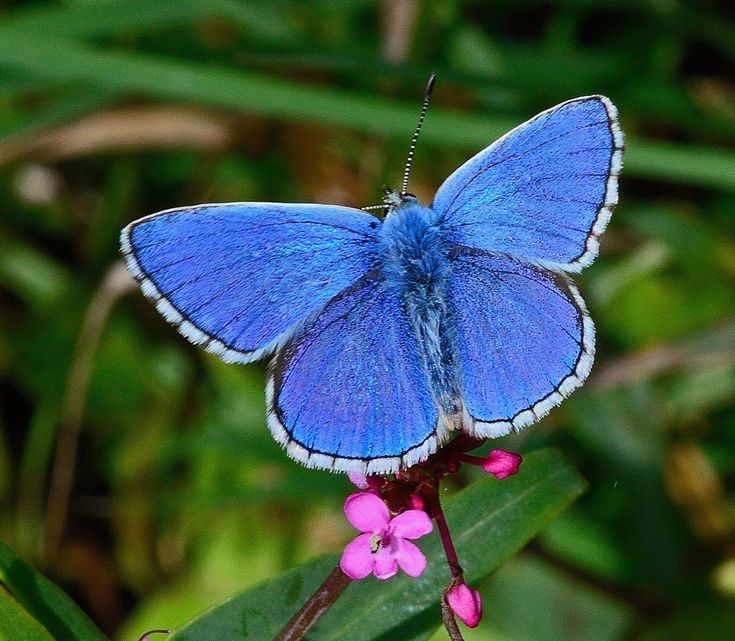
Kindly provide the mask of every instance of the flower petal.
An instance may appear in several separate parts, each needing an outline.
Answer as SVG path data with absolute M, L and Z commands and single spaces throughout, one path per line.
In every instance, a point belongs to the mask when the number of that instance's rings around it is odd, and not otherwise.
M 398 564 L 403 571 L 410 576 L 417 577 L 421 575 L 426 567 L 427 563 L 426 558 L 418 547 L 414 544 L 406 540 L 402 540 L 396 549 L 395 558 Z
M 351 525 L 362 532 L 368 533 L 376 533 L 386 528 L 390 518 L 389 510 L 383 501 L 373 494 L 366 492 L 360 492 L 348 496 L 344 504 L 344 512 L 347 519 Z
M 464 583 L 458 583 L 447 593 L 447 601 L 455 614 L 466 625 L 471 628 L 477 627 L 482 617 L 482 602 L 481 595 L 476 591 L 471 589 Z
M 482 466 L 483 470 L 492 474 L 498 479 L 503 479 L 517 473 L 522 461 L 522 456 L 516 453 L 500 449 L 493 449 L 488 455 L 486 460 Z
M 368 481 L 366 476 L 358 472 L 349 472 L 348 477 L 351 482 L 361 490 L 367 490 L 369 487 Z
M 402 538 L 415 539 L 431 532 L 433 528 L 432 522 L 428 515 L 423 510 L 408 510 L 393 518 L 390 522 L 390 531 L 397 536 Z
M 360 535 L 350 542 L 344 549 L 340 562 L 340 567 L 345 574 L 351 578 L 357 580 L 365 578 L 372 572 L 375 561 L 374 556 L 371 551 L 370 542 L 372 535 L 368 533 Z
M 385 580 L 395 575 L 398 570 L 398 565 L 393 553 L 387 548 L 382 548 L 373 555 L 374 561 L 374 567 L 373 571 L 376 577 L 381 580 Z

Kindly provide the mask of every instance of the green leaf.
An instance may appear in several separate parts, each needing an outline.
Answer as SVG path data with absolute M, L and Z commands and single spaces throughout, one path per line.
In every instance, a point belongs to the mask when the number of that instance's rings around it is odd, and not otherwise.
M 655 621 L 637 638 L 641 641 L 687 641 L 696 639 L 696 641 L 721 641 L 735 638 L 735 610 L 732 606 L 732 602 L 723 599 L 694 604 L 680 609 L 662 621 Z
M 628 138 L 626 142 L 625 172 L 646 178 L 663 179 L 682 184 L 700 185 L 731 190 L 735 187 L 735 154 L 722 150 L 685 144 L 652 142 Z
M 53 641 L 47 630 L 32 617 L 12 596 L 1 584 L 0 586 L 0 631 L 0 641 Z
M 485 585 L 483 591 L 490 614 L 486 623 L 515 639 L 541 641 L 621 641 L 633 622 L 635 616 L 630 605 L 589 582 L 582 581 L 554 563 L 550 563 L 531 554 L 519 554 L 498 571 Z
M 555 450 L 545 450 L 528 455 L 518 475 L 500 482 L 487 475 L 444 502 L 445 512 L 468 582 L 476 586 L 496 570 L 583 491 L 585 482 Z M 428 638 L 440 623 L 439 598 L 449 579 L 437 531 L 420 542 L 429 562 L 428 568 L 418 580 L 401 575 L 384 583 L 371 578 L 352 584 L 305 638 L 323 641 L 361 641 L 371 639 L 417 641 Z M 247 591 L 210 610 L 177 632 L 171 641 L 198 641 L 215 638 L 219 641 L 270 640 L 315 590 L 337 563 L 337 555 L 315 561 Z
M 125 2 L 86 2 L 69 5 L 35 7 L 30 10 L 16 10 L 3 19 L 2 31 L 20 31 L 50 34 L 60 34 L 83 38 L 103 37 L 119 34 L 190 25 L 213 18 L 222 18 L 246 32 L 255 31 L 276 41 L 283 40 L 293 32 L 285 26 L 281 14 L 266 2 L 241 3 L 236 0 L 179 0 L 172 2 L 165 0 L 129 0 Z
M 113 91 L 91 91 L 87 90 L 79 90 L 79 93 L 65 92 L 50 100 L 41 107 L 25 112 L 19 117 L 7 122 L 0 122 L 0 141 L 5 143 L 18 137 L 32 135 L 42 130 L 50 128 L 63 122 L 73 120 L 106 106 L 118 97 Z M 0 162 L 5 163 L 13 159 L 12 155 L 8 158 L 8 152 L 5 148 L 0 155 Z M 53 87 L 53 83 L 46 79 L 48 85 Z
M 220 108 L 248 111 L 274 117 L 347 126 L 370 133 L 405 136 L 415 127 L 416 103 L 402 104 L 372 96 L 351 95 L 342 91 L 311 86 L 275 77 L 203 63 L 194 63 L 153 55 L 102 50 L 71 40 L 28 31 L 0 30 L 0 65 L 50 81 L 87 85 L 99 91 L 141 94 L 154 98 L 189 102 Z M 711 148 L 636 140 L 628 136 L 626 158 L 626 174 L 687 184 L 735 190 L 735 155 L 728 151 Z M 423 131 L 423 138 L 449 146 L 480 148 L 519 124 L 515 119 L 495 118 L 434 109 Z
M 0 584 L 4 585 L 8 592 L 30 615 L 50 633 L 50 637 L 14 636 L 13 641 L 51 638 L 55 641 L 106 641 L 106 638 L 72 600 L 57 586 L 21 559 L 6 545 L 0 540 Z M 5 626 L 5 618 L 0 610 L 0 620 Z M 17 615 L 16 619 L 20 625 L 22 615 Z M 0 631 L 0 639 L 4 640 Z
M 3 286 L 14 293 L 32 307 L 47 307 L 64 295 L 69 284 L 69 273 L 52 258 L 31 246 L 18 240 L 3 238 L 0 242 L 0 280 Z

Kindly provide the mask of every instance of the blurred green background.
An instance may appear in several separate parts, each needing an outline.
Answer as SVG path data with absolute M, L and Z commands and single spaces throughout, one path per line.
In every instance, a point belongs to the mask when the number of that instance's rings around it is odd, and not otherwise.
M 523 452 L 554 444 L 568 453 L 591 484 L 586 494 L 485 585 L 486 621 L 466 638 L 481 641 L 731 641 L 735 636 L 735 26 L 732 2 L 687 0 L 309 1 L 161 0 L 0 2 L 0 538 L 66 588 L 104 630 L 120 641 L 135 638 L 149 627 L 175 626 L 237 591 L 323 552 L 337 551 L 351 535 L 339 508 L 351 486 L 343 477 L 304 469 L 289 460 L 271 439 L 264 422 L 264 365 L 228 366 L 186 343 L 132 286 L 118 259 L 118 231 L 133 218 L 178 205 L 238 200 L 311 201 L 361 206 L 379 202 L 382 184 L 398 185 L 426 78 L 435 69 L 439 79 L 413 170 L 411 190 L 425 201 L 456 166 L 507 130 L 541 110 L 579 94 L 604 93 L 618 105 L 627 144 L 620 199 L 597 262 L 578 279 L 598 328 L 598 359 L 588 384 L 541 423 L 499 444 Z

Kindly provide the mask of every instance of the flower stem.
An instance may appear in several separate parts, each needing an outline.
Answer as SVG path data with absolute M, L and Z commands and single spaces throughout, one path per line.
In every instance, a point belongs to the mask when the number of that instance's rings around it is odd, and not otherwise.
M 436 521 L 440 536 L 445 552 L 452 578 L 454 579 L 461 576 L 463 572 L 459 562 L 457 552 L 452 540 L 450 532 L 439 500 L 437 495 L 437 499 L 432 506 L 432 515 Z
M 441 601 L 442 617 L 443 622 L 451 641 L 464 641 L 462 635 L 451 607 L 448 602 L 447 597 L 448 589 L 444 591 Z
M 462 581 L 463 571 L 459 563 L 458 556 L 445 517 L 439 498 L 437 481 L 437 493 L 431 507 L 431 513 L 436 522 L 449 567 L 452 579 L 449 585 L 443 592 L 441 601 L 442 619 L 451 641 L 464 641 L 452 610 L 447 598 L 448 592 L 458 583 Z
M 175 631 L 168 629 L 154 629 L 148 631 L 140 637 L 138 641 L 147 641 L 149 635 L 154 634 L 171 634 Z
M 352 580 L 337 566 L 308 600 L 288 622 L 272 641 L 299 641 L 306 633 L 333 604 L 345 590 Z

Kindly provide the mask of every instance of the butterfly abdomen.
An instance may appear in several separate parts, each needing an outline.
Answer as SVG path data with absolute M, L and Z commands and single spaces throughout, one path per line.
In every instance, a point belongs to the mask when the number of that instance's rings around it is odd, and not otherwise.
M 440 229 L 436 212 L 416 202 L 408 202 L 392 211 L 385 220 L 382 231 L 382 272 L 385 286 L 396 292 L 401 298 L 421 349 L 423 362 L 437 404 L 445 418 L 461 415 L 461 405 L 457 374 L 454 366 L 452 331 L 448 318 L 446 291 L 448 272 L 447 248 Z

